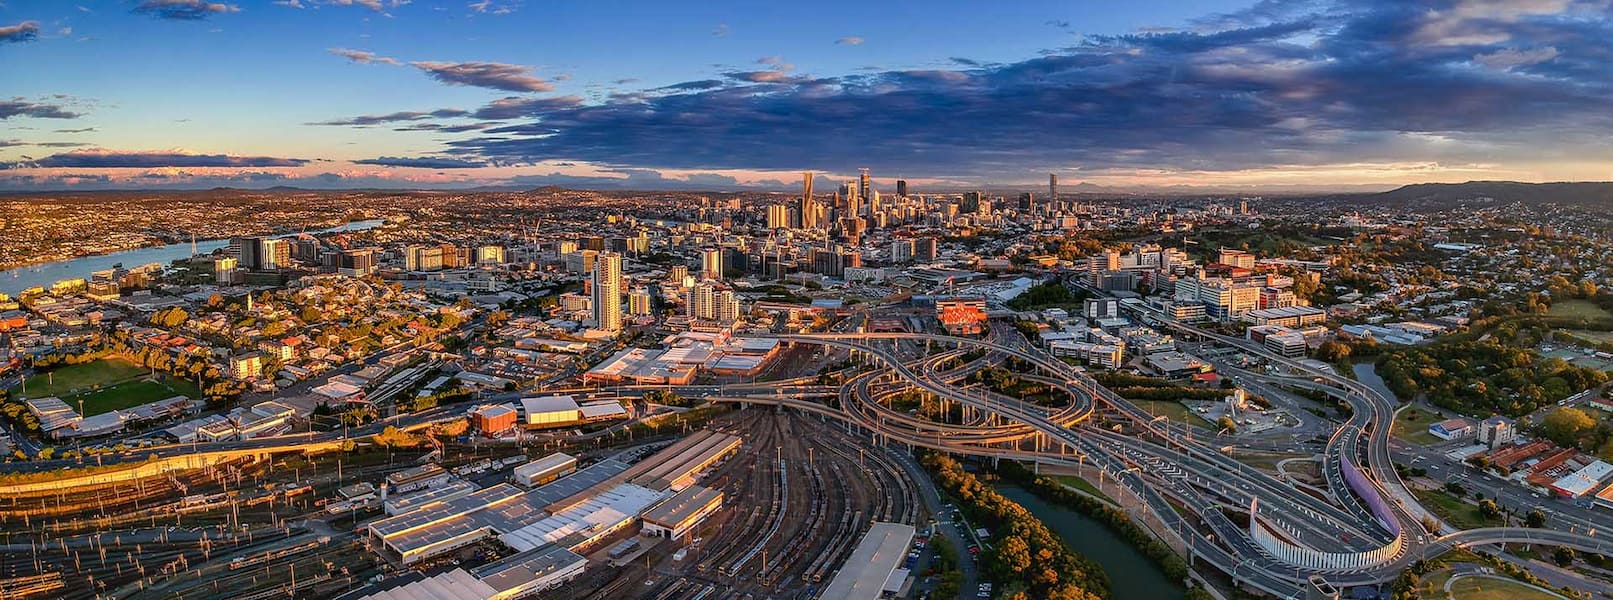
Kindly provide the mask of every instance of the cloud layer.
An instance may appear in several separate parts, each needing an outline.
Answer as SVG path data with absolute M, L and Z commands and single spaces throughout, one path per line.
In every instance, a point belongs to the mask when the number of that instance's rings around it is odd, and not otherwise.
M 236 156 L 217 154 L 196 154 L 179 151 L 122 151 L 103 149 L 90 149 L 57 154 L 32 161 L 7 164 L 0 163 L 0 167 L 12 169 L 23 168 L 149 168 L 174 167 L 293 167 L 308 164 L 308 160 L 287 158 Z
M 986 64 L 959 58 L 956 69 L 896 70 L 812 78 L 781 68 L 725 71 L 723 80 L 692 81 L 588 104 L 555 103 L 517 111 L 530 122 L 486 130 L 486 136 L 450 142 L 455 152 L 504 164 L 563 158 L 610 165 L 692 169 L 796 169 L 867 165 L 889 172 L 980 176 L 1051 168 L 1224 170 L 1369 161 L 1414 161 L 1459 164 L 1599 147 L 1613 126 L 1613 35 L 1605 3 L 1565 0 L 1483 0 L 1310 2 L 1271 0 L 1239 13 L 1209 16 L 1188 29 L 1084 38 L 1081 43 L 1013 64 Z

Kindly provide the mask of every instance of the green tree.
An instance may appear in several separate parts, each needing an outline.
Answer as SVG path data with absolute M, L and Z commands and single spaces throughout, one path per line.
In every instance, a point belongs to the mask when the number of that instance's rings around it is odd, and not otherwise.
M 1487 519 L 1494 519 L 1502 516 L 1502 510 L 1498 504 L 1493 500 L 1489 499 L 1483 499 L 1478 502 L 1478 509 L 1480 514 Z
M 1532 528 L 1542 528 L 1546 525 L 1547 515 L 1540 509 L 1530 510 L 1526 518 L 1526 526 Z
M 1576 447 L 1579 437 L 1595 428 L 1597 422 L 1582 409 L 1571 407 L 1560 407 L 1546 414 L 1539 428 L 1539 434 L 1562 447 L 1571 448 Z
M 1331 362 L 1338 362 L 1349 358 L 1352 353 L 1352 348 L 1347 344 L 1335 341 L 1329 341 L 1321 344 L 1318 348 L 1316 357 L 1321 360 Z
M 1558 566 L 1567 567 L 1573 563 L 1576 558 L 1576 553 L 1572 548 L 1564 547 L 1558 547 L 1553 550 L 1552 556 L 1553 560 Z

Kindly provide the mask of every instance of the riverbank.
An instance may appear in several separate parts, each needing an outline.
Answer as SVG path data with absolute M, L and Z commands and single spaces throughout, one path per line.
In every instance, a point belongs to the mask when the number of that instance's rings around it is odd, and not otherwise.
M 1101 567 L 1108 577 L 1115 598 L 1145 598 L 1167 600 L 1183 600 L 1187 591 L 1172 579 L 1151 559 L 1096 520 L 1070 509 L 1055 505 L 1016 485 L 1005 482 L 997 482 L 992 486 L 1003 496 L 1022 506 L 1062 538 L 1072 551 L 1086 557 Z
M 78 278 L 89 279 L 95 272 L 113 268 L 118 265 L 130 268 L 154 263 L 166 266 L 175 260 L 188 258 L 195 254 L 207 254 L 228 245 L 228 239 L 211 239 L 188 243 L 140 246 L 124 250 L 82 255 L 71 258 L 35 261 L 19 266 L 0 270 L 0 292 L 16 297 L 24 290 L 36 287 L 48 288 L 56 282 Z M 384 220 L 374 219 L 347 223 L 339 226 L 308 232 L 314 234 L 363 231 L 384 225 Z

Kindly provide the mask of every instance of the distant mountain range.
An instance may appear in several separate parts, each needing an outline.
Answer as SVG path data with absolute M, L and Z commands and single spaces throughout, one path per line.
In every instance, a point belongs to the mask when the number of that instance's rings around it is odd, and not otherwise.
M 1472 181 L 1452 184 L 1435 183 L 1407 185 L 1390 191 L 1374 194 L 1335 195 L 1329 199 L 1359 203 L 1364 202 L 1389 206 L 1408 206 L 1422 209 L 1447 207 L 1454 204 L 1487 199 L 1500 204 L 1518 202 L 1533 206 L 1551 203 L 1613 211 L 1613 182 L 1575 182 L 1529 183 L 1506 181 Z
M 1072 182 L 1060 187 L 1061 195 L 1086 198 L 1147 197 L 1267 196 L 1342 204 L 1413 208 L 1420 210 L 1442 210 L 1463 204 L 1486 203 L 1503 204 L 1517 202 L 1532 206 L 1551 204 L 1597 209 L 1613 214 L 1613 182 L 1574 182 L 1528 183 L 1508 181 L 1471 181 L 1462 183 L 1436 183 L 1412 184 L 1391 189 L 1375 184 L 1316 186 L 1302 184 L 1274 186 L 1175 185 L 1165 186 L 1107 186 L 1084 182 Z M 630 190 L 613 186 L 551 184 L 538 187 L 509 185 L 456 189 L 425 189 L 415 190 L 370 188 L 324 189 L 281 186 L 257 189 L 224 187 L 207 190 L 80 190 L 49 192 L 0 192 L 0 197 L 25 196 L 44 193 L 62 195 L 116 193 L 138 194 L 165 191 L 176 193 L 336 193 L 359 194 L 512 192 L 551 193 L 573 189 L 615 192 L 638 191 L 672 191 L 695 192 L 692 188 L 672 190 Z M 1047 187 L 1023 184 L 1009 186 L 986 184 L 970 187 L 942 186 L 918 189 L 919 193 L 953 193 L 972 190 L 1001 194 L 1029 191 L 1042 195 Z M 739 188 L 726 191 L 711 190 L 705 193 L 766 192 L 770 190 L 753 188 Z M 775 189 L 774 193 L 795 194 L 796 189 Z

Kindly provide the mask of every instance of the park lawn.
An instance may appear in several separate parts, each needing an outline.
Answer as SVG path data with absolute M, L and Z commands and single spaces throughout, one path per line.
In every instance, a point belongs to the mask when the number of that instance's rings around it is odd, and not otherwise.
M 1480 514 L 1477 506 L 1465 502 L 1443 491 L 1413 489 L 1413 493 L 1422 504 L 1446 522 L 1460 529 L 1469 529 L 1502 526 L 1502 519 L 1487 519 Z
M 1435 422 L 1433 414 L 1421 410 L 1409 409 L 1395 417 L 1391 432 L 1392 436 L 1406 442 L 1424 446 L 1436 444 L 1445 441 L 1428 432 L 1427 426 Z M 1415 419 L 1406 417 L 1415 410 Z
M 1156 415 L 1166 415 L 1171 421 L 1183 422 L 1196 426 L 1213 429 L 1215 426 L 1180 402 L 1175 401 L 1131 400 L 1137 406 Z
M 1247 465 L 1273 473 L 1277 472 L 1277 464 L 1285 460 L 1308 458 L 1314 456 L 1309 454 L 1295 453 L 1239 450 L 1232 454 L 1233 458 Z
M 1581 299 L 1571 299 L 1553 303 L 1548 312 L 1548 316 L 1592 320 L 1598 320 L 1613 319 L 1613 315 L 1590 301 Z
M 1560 595 L 1545 592 L 1514 581 L 1491 577 L 1478 577 L 1470 576 L 1457 579 L 1451 586 L 1451 597 L 1457 600 L 1557 600 L 1564 597 Z
M 150 371 L 130 361 L 119 359 L 103 359 L 81 364 L 61 366 L 46 374 L 40 374 L 27 379 L 27 396 L 36 398 L 50 396 L 64 397 L 89 391 L 96 385 L 104 386 L 146 374 Z
M 1059 476 L 1053 476 L 1055 480 L 1064 485 L 1081 491 L 1110 503 L 1114 504 L 1113 500 L 1091 483 L 1081 477 L 1070 475 L 1061 475 Z
M 124 409 L 177 396 L 185 396 L 193 399 L 201 397 L 200 389 L 192 382 L 159 375 L 159 381 L 137 380 L 83 395 L 68 400 L 71 406 L 82 398 L 86 417 L 107 412 Z
M 1577 329 L 1575 330 L 1563 330 L 1567 333 L 1575 337 L 1582 338 L 1598 343 L 1608 344 L 1613 342 L 1613 332 Z

